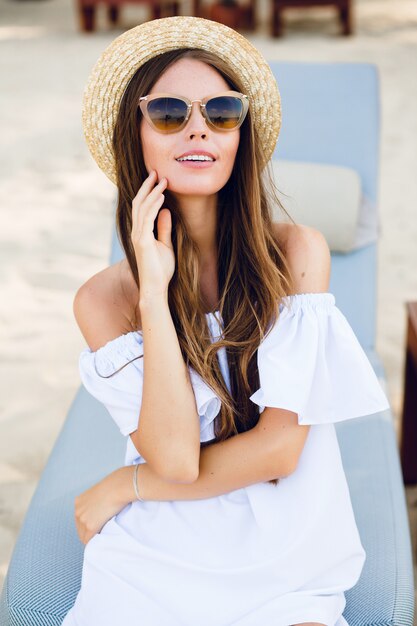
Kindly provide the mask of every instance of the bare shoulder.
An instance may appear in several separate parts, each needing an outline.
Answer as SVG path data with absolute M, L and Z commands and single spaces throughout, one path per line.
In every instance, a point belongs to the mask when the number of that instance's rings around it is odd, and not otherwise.
M 135 285 L 125 258 L 124 260 L 106 268 L 89 278 L 76 292 L 73 303 L 74 316 L 82 334 L 91 350 L 95 351 L 110 341 L 129 331 L 136 330 L 138 306 L 136 309 L 134 303 L 139 301 L 135 297 Z
M 325 238 L 321 231 L 307 225 L 287 223 L 274 223 L 275 234 L 284 251 L 294 283 L 295 293 L 327 292 L 329 288 L 331 267 L 331 256 L 329 247 Z

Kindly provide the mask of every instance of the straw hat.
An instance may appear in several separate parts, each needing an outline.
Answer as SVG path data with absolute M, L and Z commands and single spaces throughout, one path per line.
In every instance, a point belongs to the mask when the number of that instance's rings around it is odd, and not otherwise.
M 189 16 L 174 16 L 149 21 L 130 29 L 113 40 L 100 56 L 93 68 L 84 91 L 82 114 L 83 129 L 89 150 L 99 166 L 112 182 L 116 184 L 115 162 L 112 146 L 112 136 L 121 100 L 130 80 L 138 69 L 151 58 L 164 52 L 181 48 L 197 48 L 212 52 L 225 59 L 241 79 L 244 92 L 249 96 L 251 113 L 262 145 L 264 158 L 262 167 L 269 161 L 275 148 L 281 125 L 281 100 L 276 80 L 265 58 L 246 38 L 230 27 L 208 19 Z

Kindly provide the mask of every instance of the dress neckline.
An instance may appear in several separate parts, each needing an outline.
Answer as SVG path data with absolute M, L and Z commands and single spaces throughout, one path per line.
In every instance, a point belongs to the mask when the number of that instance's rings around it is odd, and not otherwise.
M 291 294 L 282 297 L 283 302 L 297 303 L 299 304 L 308 303 L 312 304 L 317 303 L 335 304 L 335 297 L 333 293 L 329 291 L 325 292 L 307 292 Z M 216 316 L 220 313 L 220 309 L 215 309 L 217 310 L 205 313 L 206 317 Z
M 322 304 L 330 307 L 335 304 L 335 295 L 331 292 L 306 292 L 302 293 L 290 294 L 282 298 L 296 308 L 301 307 L 304 303 L 317 304 Z M 103 351 L 121 343 L 125 345 L 129 344 L 139 335 L 143 339 L 143 330 L 131 330 L 109 341 L 98 349 L 96 352 Z M 209 319 L 211 323 L 216 320 L 218 324 L 223 320 L 219 320 L 220 316 L 220 309 L 215 309 L 217 310 L 204 313 L 205 317 Z M 282 307 L 284 303 L 280 303 L 280 307 Z

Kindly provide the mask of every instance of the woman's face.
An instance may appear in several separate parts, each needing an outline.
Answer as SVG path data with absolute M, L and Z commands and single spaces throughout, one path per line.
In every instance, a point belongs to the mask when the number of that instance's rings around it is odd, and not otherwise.
M 141 119 L 140 130 L 144 160 L 147 171 L 156 170 L 159 181 L 162 177 L 166 177 L 168 182 L 167 188 L 174 193 L 198 196 L 214 194 L 225 185 L 231 174 L 240 139 L 240 129 L 224 132 L 211 129 L 207 124 L 201 113 L 198 103 L 194 103 L 190 117 L 185 127 L 177 133 L 163 134 L 153 129 L 145 119 Z M 184 96 L 192 100 L 201 98 L 231 89 L 223 78 L 215 69 L 203 62 L 193 59 L 184 58 L 177 61 L 162 74 L 149 93 L 167 93 Z M 175 160 L 180 156 L 195 149 L 207 151 L 216 159 L 205 167 L 193 167 Z

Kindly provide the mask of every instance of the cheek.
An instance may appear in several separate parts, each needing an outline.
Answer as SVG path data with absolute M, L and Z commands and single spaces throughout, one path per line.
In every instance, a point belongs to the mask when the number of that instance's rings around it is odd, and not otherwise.
M 143 157 L 147 170 L 156 169 L 162 166 L 168 154 L 166 136 L 160 134 L 152 130 L 146 122 L 143 121 L 140 129 L 140 134 L 142 146 Z
M 236 155 L 238 148 L 240 140 L 240 129 L 229 134 L 231 135 L 228 139 L 228 145 L 230 154 Z
M 230 171 L 232 168 L 235 160 L 239 145 L 240 137 L 240 133 L 236 134 L 238 135 L 229 139 L 227 146 L 225 146 L 224 152 Z

